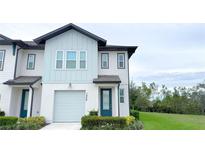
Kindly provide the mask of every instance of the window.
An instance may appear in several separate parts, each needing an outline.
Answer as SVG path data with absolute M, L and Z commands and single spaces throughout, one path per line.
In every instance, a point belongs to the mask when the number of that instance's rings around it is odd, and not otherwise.
M 76 67 L 76 52 L 67 51 L 66 58 L 66 68 L 69 69 L 75 69 Z
M 35 67 L 35 56 L 37 55 L 33 54 L 28 54 L 27 65 L 27 69 L 29 70 L 33 70 Z
M 118 65 L 117 63 L 118 69 L 124 69 L 125 67 L 125 54 L 123 53 L 118 53 L 117 56 L 117 61 Z
M 120 89 L 119 91 L 121 91 L 119 93 L 120 103 L 124 103 L 124 89 Z
M 62 69 L 63 67 L 63 51 L 57 51 L 56 62 L 56 69 Z
M 0 71 L 3 71 L 4 63 L 5 51 L 4 50 L 0 50 Z
M 81 51 L 80 54 L 80 69 L 85 69 L 86 67 L 86 52 L 85 51 Z
M 104 69 L 108 69 L 109 67 L 109 54 L 107 53 L 102 53 L 101 56 L 101 68 Z

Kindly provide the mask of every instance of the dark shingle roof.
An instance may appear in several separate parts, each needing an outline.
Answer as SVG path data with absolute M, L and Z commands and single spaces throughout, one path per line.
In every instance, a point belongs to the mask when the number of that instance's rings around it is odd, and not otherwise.
M 4 82 L 4 84 L 11 85 L 32 85 L 38 81 L 41 80 L 42 77 L 40 76 L 20 76 L 12 80 L 7 80 L 9 81 Z
M 98 78 L 94 79 L 93 82 L 94 83 L 121 83 L 121 81 L 118 75 L 98 75 Z
M 50 32 L 39 37 L 33 40 L 38 44 L 44 44 L 46 40 L 47 40 L 63 33 L 69 30 L 73 29 L 93 39 L 97 41 L 99 45 L 104 45 L 102 46 L 106 45 L 106 42 L 108 42 L 104 39 L 98 36 L 83 29 L 71 23 L 69 24 L 68 24 L 64 26 Z
M 128 57 L 130 58 L 135 52 L 138 47 L 139 46 L 128 46 L 114 45 L 108 45 L 104 46 L 99 46 L 98 49 L 100 51 L 128 51 Z

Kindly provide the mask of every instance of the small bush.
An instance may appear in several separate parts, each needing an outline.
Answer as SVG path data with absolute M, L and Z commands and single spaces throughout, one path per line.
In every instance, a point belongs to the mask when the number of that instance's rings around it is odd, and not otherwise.
M 89 112 L 90 117 L 91 116 L 98 116 L 98 111 L 93 111 L 95 110 Z
M 82 129 L 95 130 L 99 129 L 101 130 L 105 130 L 112 129 L 110 130 L 119 129 L 123 129 L 130 125 L 134 123 L 135 118 L 130 116 L 126 117 L 110 117 L 94 116 L 83 116 L 81 120 Z
M 18 119 L 17 117 L 7 116 L 8 117 L 0 116 L 0 126 L 2 126 L 13 125 L 17 123 Z
M 130 115 L 134 117 L 135 117 L 136 120 L 139 120 L 139 111 L 135 110 L 130 110 Z
M 137 120 L 135 120 L 134 123 L 126 127 L 125 130 L 142 130 L 144 127 L 143 123 L 141 121 Z
M 5 116 L 5 112 L 0 110 L 0 116 Z

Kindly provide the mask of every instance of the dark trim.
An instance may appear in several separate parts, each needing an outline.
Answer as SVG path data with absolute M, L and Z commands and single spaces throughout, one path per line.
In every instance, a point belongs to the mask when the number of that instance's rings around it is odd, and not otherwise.
M 109 53 L 101 53 L 101 69 L 109 69 Z M 104 68 L 103 66 L 102 59 L 102 55 L 104 54 L 108 55 L 108 67 Z
M 27 70 L 35 70 L 35 66 L 36 54 L 28 54 L 27 59 Z M 29 64 L 28 66 L 29 62 L 28 64 L 29 56 L 33 56 L 32 55 L 34 56 L 34 63 L 33 68 L 29 68 Z
M 120 69 L 125 69 L 125 53 L 117 53 L 117 68 Z M 118 59 L 118 55 L 124 55 L 124 67 L 120 68 L 118 65 L 118 61 L 119 63 Z
M 18 48 L 16 54 L 15 64 L 14 73 L 13 79 L 17 78 L 16 77 L 16 73 L 18 62 L 18 58 L 19 50 L 22 48 Z
M 128 99 L 129 107 L 128 111 L 129 109 L 129 115 L 130 113 L 130 106 L 131 108 L 130 101 L 130 79 L 129 66 L 129 60 L 127 60 L 127 64 L 128 72 Z
M 120 84 L 118 84 L 118 115 L 120 118 L 120 105 L 119 94 L 119 90 Z
M 31 100 L 30 113 L 30 117 L 32 117 L 32 114 L 33 110 L 32 112 L 33 108 L 33 99 L 34 93 L 34 89 L 31 84 L 30 86 L 29 84 L 30 89 L 31 87 L 32 93 Z
M 101 116 L 113 116 L 113 111 L 112 110 L 113 108 L 112 103 L 113 105 L 112 98 L 112 88 L 101 88 L 100 91 L 100 112 Z M 111 112 L 111 115 L 102 115 L 103 105 L 103 95 L 102 94 L 104 90 L 108 90 L 110 94 L 109 97 L 109 102 L 110 100 L 109 106 L 109 110 L 106 111 L 110 112 Z M 105 112 L 106 110 L 103 111 Z M 108 114 L 107 112 L 106 114 Z
M 99 84 L 112 83 L 117 83 L 115 84 L 120 83 L 121 83 L 121 81 L 93 81 L 93 83 Z
M 4 66 L 5 60 L 6 50 L 0 50 L 1 51 L 3 51 L 3 59 L 2 70 L 0 67 L 0 71 L 3 71 L 4 70 Z
M 14 83 L 14 81 L 13 80 L 9 80 L 3 83 L 3 84 L 10 85 L 32 85 L 36 83 L 37 81 L 41 80 L 42 77 L 40 75 L 35 81 L 31 82 L 26 82 L 22 83 L 24 82 L 20 83 Z M 23 76 L 20 76 L 14 79 L 14 80 L 19 78 Z
M 105 46 L 100 46 L 98 47 L 98 51 L 127 51 L 128 53 L 128 58 L 130 58 L 135 52 L 138 47 L 139 46 L 126 46 L 112 45 L 107 45 Z
M 50 39 L 63 33 L 72 29 L 73 29 L 97 41 L 99 45 L 104 45 L 102 46 L 106 45 L 106 42 L 108 42 L 104 39 L 98 36 L 87 31 L 86 30 L 79 27 L 71 23 L 69 24 L 68 24 L 64 26 L 50 32 L 39 37 L 33 40 L 38 44 L 45 44 L 46 40 Z

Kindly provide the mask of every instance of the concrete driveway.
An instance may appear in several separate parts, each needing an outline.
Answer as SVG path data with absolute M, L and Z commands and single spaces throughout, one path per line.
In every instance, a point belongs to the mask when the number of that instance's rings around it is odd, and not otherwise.
M 41 129 L 42 130 L 80 130 L 81 126 L 81 124 L 79 123 L 53 123 L 49 124 Z

